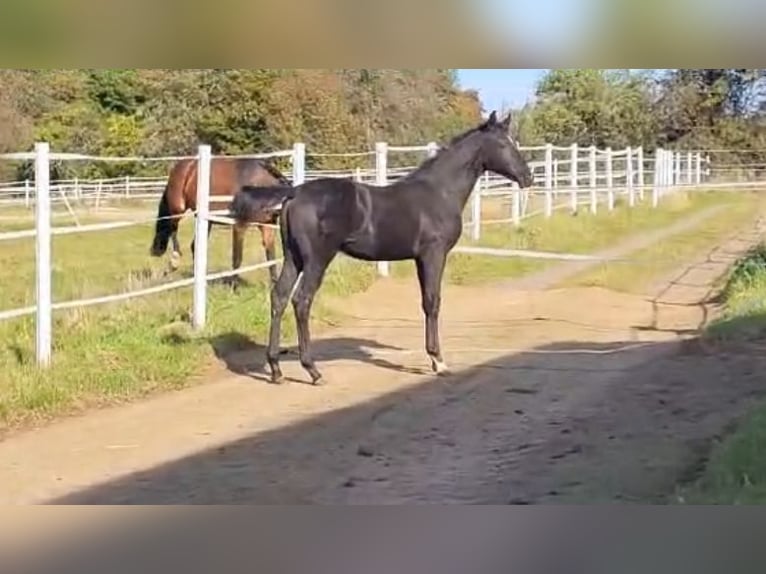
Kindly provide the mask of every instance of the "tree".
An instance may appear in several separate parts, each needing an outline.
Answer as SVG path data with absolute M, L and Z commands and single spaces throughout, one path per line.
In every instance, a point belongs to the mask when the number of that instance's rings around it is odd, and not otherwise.
M 753 116 L 763 101 L 765 69 L 679 69 L 670 71 L 660 78 L 661 94 L 656 106 L 661 125 L 658 141 L 665 145 L 683 141 L 688 144 L 703 139 L 708 139 L 715 130 L 716 125 L 725 118 L 744 119 Z
M 574 70 L 552 70 L 541 79 L 536 90 L 537 102 L 523 109 L 519 130 L 523 141 L 533 143 L 572 144 L 620 147 L 647 143 L 651 140 L 654 127 L 651 111 L 651 96 L 644 77 L 624 71 L 609 71 L 594 69 L 578 69 Z
M 106 113 L 125 115 L 134 115 L 145 102 L 145 95 L 142 90 L 135 70 L 91 70 L 87 72 L 87 79 L 88 97 L 93 101 Z
M 398 70 L 364 69 L 359 70 L 94 69 L 86 70 L 0 70 L 0 119 L 4 126 L 0 144 L 7 149 L 28 149 L 35 138 L 49 140 L 53 149 L 100 155 L 191 155 L 199 143 L 209 143 L 217 154 L 266 152 L 291 146 L 296 140 L 308 143 L 310 152 L 342 152 L 370 150 L 375 141 L 409 144 L 444 139 L 478 121 L 480 108 L 477 94 L 458 90 L 454 69 Z M 167 166 L 159 163 L 68 162 L 54 165 L 54 177 L 166 173 Z M 359 164 L 359 160 L 308 157 L 310 162 L 323 167 L 346 167 Z

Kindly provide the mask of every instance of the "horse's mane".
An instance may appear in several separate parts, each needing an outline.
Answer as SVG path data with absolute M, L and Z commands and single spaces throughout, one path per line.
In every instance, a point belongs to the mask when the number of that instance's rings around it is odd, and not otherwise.
M 457 145 L 469 137 L 480 131 L 483 125 L 480 125 L 472 128 L 451 138 L 446 144 L 439 146 L 436 153 L 422 162 L 417 168 L 404 176 L 400 181 L 404 180 L 408 180 L 421 174 L 423 170 L 427 170 L 433 163 L 447 152 L 451 150 Z

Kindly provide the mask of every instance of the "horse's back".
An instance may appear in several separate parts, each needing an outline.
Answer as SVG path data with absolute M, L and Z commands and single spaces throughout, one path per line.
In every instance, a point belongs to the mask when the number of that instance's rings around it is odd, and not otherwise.
M 287 204 L 285 208 L 290 211 L 290 217 L 310 218 L 316 221 L 341 221 L 348 222 L 359 208 L 360 199 L 360 189 L 361 185 L 349 179 L 333 178 L 321 178 L 306 182 L 296 187 L 294 197 Z
M 417 211 L 403 209 L 397 205 L 398 195 L 392 188 L 369 186 L 349 179 L 333 178 L 325 178 L 300 185 L 294 198 L 286 204 L 288 225 L 292 233 L 300 229 L 298 242 L 317 246 L 323 243 L 338 249 L 353 257 L 368 260 L 396 260 L 411 257 L 416 247 L 421 223 L 421 216 Z

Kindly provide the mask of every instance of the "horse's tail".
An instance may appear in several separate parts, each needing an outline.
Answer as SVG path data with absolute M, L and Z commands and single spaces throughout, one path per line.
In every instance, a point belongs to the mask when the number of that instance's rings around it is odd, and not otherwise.
M 284 203 L 295 196 L 296 188 L 290 185 L 264 187 L 258 186 L 243 186 L 239 192 L 235 195 L 230 207 L 230 214 L 237 222 L 244 223 L 264 218 L 264 216 L 280 212 Z
M 159 257 L 163 255 L 166 251 L 173 231 L 173 221 L 168 198 L 170 187 L 170 180 L 169 180 L 162 195 L 158 208 L 157 218 L 155 226 L 155 233 L 150 252 L 152 256 Z
M 293 184 L 291 182 L 278 168 L 268 161 L 262 161 L 261 165 L 264 169 L 282 185 L 289 186 Z

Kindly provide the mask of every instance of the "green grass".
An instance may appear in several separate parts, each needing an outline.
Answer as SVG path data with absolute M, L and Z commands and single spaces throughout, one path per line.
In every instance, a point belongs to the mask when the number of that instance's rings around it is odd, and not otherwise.
M 177 388 L 191 383 L 213 356 L 215 346 L 236 344 L 243 336 L 262 344 L 269 318 L 268 273 L 259 270 L 244 277 L 252 284 L 234 293 L 223 285 L 210 286 L 207 330 L 200 336 L 193 335 L 188 327 L 191 308 L 191 288 L 187 288 L 119 303 L 55 312 L 53 361 L 51 369 L 39 372 L 34 363 L 34 317 L 29 317 L 0 323 L 0 429 L 104 403 L 113 403 L 163 389 Z M 164 276 L 168 259 L 156 260 L 147 255 L 152 235 L 152 225 L 104 232 L 53 237 L 53 292 L 54 302 L 137 289 L 191 275 L 191 257 L 188 244 L 194 232 L 190 221 L 185 221 L 180 232 L 184 256 L 182 268 L 171 276 Z M 34 304 L 34 243 L 31 239 L 0 243 L 0 265 L 7 272 L 0 288 L 0 306 L 5 309 Z M 332 316 L 325 302 L 327 297 L 341 297 L 367 288 L 375 278 L 374 266 L 338 257 L 328 271 L 325 285 L 317 296 L 315 317 L 320 319 Z M 229 268 L 230 233 L 220 228 L 211 234 L 210 267 L 212 271 Z M 247 236 L 245 265 L 263 260 L 260 236 L 254 229 Z M 287 338 L 294 335 L 292 313 L 288 313 L 284 331 Z
M 34 365 L 34 317 L 0 322 L 0 430 L 93 406 L 127 400 L 157 391 L 177 388 L 194 383 L 220 347 L 263 345 L 269 317 L 267 272 L 261 271 L 246 275 L 251 284 L 235 294 L 224 286 L 210 286 L 207 329 L 199 336 L 190 331 L 191 292 L 189 288 L 113 304 L 54 313 L 54 347 L 52 368 L 41 372 Z M 184 255 L 182 267 L 171 276 L 164 276 L 168 260 L 151 258 L 148 254 L 153 225 L 79 235 L 57 236 L 53 239 L 53 301 L 91 297 L 141 288 L 192 275 L 189 244 L 193 233 L 189 218 L 182 223 L 180 234 Z M 667 224 L 723 199 L 719 194 L 700 194 L 683 203 L 666 201 L 659 210 L 643 206 L 630 210 L 620 205 L 613 213 L 585 214 L 574 217 L 559 213 L 549 220 L 537 217 L 516 230 L 509 225 L 486 226 L 480 245 L 585 252 L 611 245 L 621 237 Z M 34 240 L 29 239 L 0 243 L 0 261 L 5 279 L 0 285 L 0 308 L 5 309 L 34 304 Z M 321 328 L 324 320 L 337 319 L 329 302 L 366 289 L 375 279 L 375 265 L 340 256 L 334 261 L 318 294 L 313 317 L 315 328 Z M 540 261 L 455 255 L 448 262 L 447 277 L 450 282 L 465 283 L 517 276 L 544 266 Z M 220 227 L 211 234 L 210 271 L 229 268 L 230 234 Z M 250 231 L 245 246 L 245 265 L 263 260 L 259 233 Z M 291 311 L 287 311 L 284 332 L 285 339 L 294 341 L 294 325 Z M 0 220 L 3 230 L 25 228 L 30 225 Z M 412 263 L 393 266 L 397 275 L 411 274 Z M 82 222 L 92 221 L 93 217 L 82 217 Z M 71 223 L 57 220 L 55 226 Z
M 713 248 L 726 236 L 736 230 L 744 227 L 757 216 L 760 198 L 757 194 L 737 193 L 721 193 L 704 198 L 691 198 L 701 204 L 706 204 L 720 195 L 720 202 L 724 204 L 723 210 L 708 218 L 693 228 L 673 235 L 644 249 L 638 250 L 630 254 L 631 261 L 602 263 L 570 278 L 563 283 L 568 286 L 596 286 L 624 292 L 643 293 L 652 281 L 661 276 L 671 272 L 691 259 Z
M 727 278 L 721 294 L 724 304 L 723 313 L 711 323 L 707 331 L 707 336 L 720 340 L 748 340 L 766 335 L 766 244 L 759 244 L 734 265 Z
M 631 235 L 664 227 L 705 208 L 723 203 L 737 201 L 736 194 L 711 191 L 689 194 L 676 194 L 665 199 L 658 208 L 652 208 L 648 199 L 630 210 L 622 199 L 615 201 L 615 210 L 609 213 L 604 205 L 600 205 L 598 213 L 592 215 L 585 205 L 575 218 L 565 210 L 555 212 L 548 220 L 542 216 L 536 216 L 515 227 L 510 224 L 494 224 L 482 228 L 482 235 L 480 241 L 473 241 L 465 237 L 459 244 L 572 253 L 590 253 L 613 246 L 615 242 Z M 518 277 L 556 265 L 559 261 L 535 259 L 485 256 L 454 253 L 450 255 L 444 279 L 452 284 L 463 285 L 479 284 L 504 279 Z M 391 272 L 394 277 L 408 277 L 414 275 L 414 265 L 410 260 L 391 264 Z
M 674 498 L 688 504 L 740 504 L 757 505 L 766 504 L 766 459 L 763 455 L 766 444 L 766 407 L 761 407 L 745 418 L 733 433 L 715 446 L 702 475 L 694 484 L 680 489 Z
M 714 446 L 708 462 L 701 476 L 692 484 L 681 488 L 676 496 L 691 504 L 766 504 L 766 457 L 762 456 L 766 448 L 766 403 L 756 408 L 722 441 Z M 763 337 L 766 333 L 766 245 L 761 243 L 732 267 L 722 290 L 723 314 L 709 326 L 706 337 L 716 340 L 744 340 Z
M 462 240 L 460 244 L 584 254 L 611 247 L 619 240 L 634 234 L 664 227 L 705 208 L 726 202 L 737 201 L 735 195 L 718 192 L 696 192 L 692 194 L 676 194 L 665 199 L 658 208 L 652 208 L 648 201 L 630 209 L 621 201 L 616 202 L 615 210 L 609 214 L 603 205 L 597 214 L 593 215 L 585 208 L 575 217 L 564 211 L 558 211 L 549 219 L 539 216 L 529 219 L 516 228 L 509 224 L 497 224 L 484 227 L 480 241 Z M 444 278 L 452 284 L 470 285 L 517 277 L 555 265 L 558 261 L 523 258 L 505 258 L 454 253 L 450 256 Z M 402 277 L 414 275 L 413 262 L 397 262 L 392 265 L 392 275 Z

